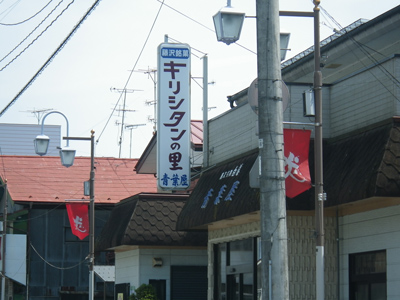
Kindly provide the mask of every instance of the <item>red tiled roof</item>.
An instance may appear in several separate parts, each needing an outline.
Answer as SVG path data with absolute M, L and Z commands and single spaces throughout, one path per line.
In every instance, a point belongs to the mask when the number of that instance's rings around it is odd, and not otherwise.
M 203 143 L 203 121 L 201 120 L 191 120 L 191 142 L 196 145 L 202 145 Z
M 90 157 L 76 157 L 73 166 L 67 168 L 61 165 L 60 157 L 41 156 L 0 156 L 0 173 L 2 180 L 7 179 L 9 193 L 13 201 L 18 202 L 31 202 L 52 203 L 63 202 L 67 199 L 89 199 L 89 197 L 84 195 L 83 186 L 83 182 L 89 180 L 90 176 Z M 152 174 L 137 174 L 133 169 L 137 162 L 137 159 L 125 159 L 101 157 L 102 158 L 95 158 L 95 184 L 94 191 L 96 203 L 116 203 L 123 199 L 142 192 L 157 192 L 156 179 Z

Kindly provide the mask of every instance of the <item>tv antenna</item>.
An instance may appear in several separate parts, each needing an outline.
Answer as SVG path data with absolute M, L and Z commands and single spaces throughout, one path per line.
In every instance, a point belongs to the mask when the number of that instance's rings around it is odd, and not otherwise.
M 123 107 L 120 111 L 122 111 L 122 115 L 121 128 L 119 142 L 118 141 L 119 147 L 119 158 L 121 158 L 121 151 L 122 145 L 123 133 L 125 118 L 125 112 L 129 111 L 133 111 L 131 110 L 126 110 L 126 94 L 129 93 L 133 93 L 136 91 L 141 91 L 143 90 L 133 89 L 125 89 L 127 88 L 119 89 L 111 86 L 110 91 L 114 91 L 119 93 L 123 93 L 124 94 Z
M 49 109 L 40 109 L 36 110 L 36 109 L 26 111 L 29 112 L 35 115 L 36 118 L 38 122 L 38 125 L 40 125 L 40 120 L 41 120 L 43 115 L 48 112 L 53 110 L 53 108 Z
M 132 130 L 138 128 L 140 126 L 146 126 L 146 124 L 130 124 L 132 125 L 127 125 L 126 124 L 125 129 L 129 129 L 130 131 L 130 154 L 129 158 L 131 158 L 132 150 Z
M 154 117 L 152 120 L 154 124 L 153 130 L 154 134 L 156 130 L 157 116 L 157 81 L 156 77 L 157 69 L 155 68 L 149 68 L 149 66 L 147 70 L 143 69 L 133 70 L 135 72 L 140 72 L 148 75 L 148 76 L 153 82 L 153 86 L 154 100 L 145 102 L 146 105 L 154 105 Z

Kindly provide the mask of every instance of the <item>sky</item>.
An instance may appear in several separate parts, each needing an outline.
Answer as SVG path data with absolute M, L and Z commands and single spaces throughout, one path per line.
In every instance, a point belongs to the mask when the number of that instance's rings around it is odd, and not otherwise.
M 93 128 L 96 140 L 95 156 L 139 158 L 153 135 L 154 105 L 154 93 L 157 63 L 157 47 L 168 37 L 168 42 L 188 43 L 192 48 L 191 119 L 201 120 L 203 103 L 202 84 L 204 55 L 208 56 L 208 114 L 211 119 L 230 109 L 227 97 L 247 88 L 257 76 L 256 37 L 256 20 L 252 18 L 245 19 L 240 39 L 236 44 L 227 45 L 216 40 L 212 16 L 228 3 L 222 0 L 102 0 L 80 26 L 64 46 L 34 81 L 0 117 L 0 123 L 40 124 L 43 115 L 53 110 L 63 113 L 68 119 L 70 136 L 89 137 Z M 0 0 L 0 111 L 4 110 L 53 54 L 83 17 L 95 1 L 53 0 Z M 323 39 L 333 34 L 333 29 L 340 29 L 360 19 L 372 19 L 398 5 L 398 0 L 375 1 L 369 0 L 322 0 L 320 32 Z M 280 17 L 281 32 L 290 32 L 291 36 L 286 60 L 313 45 L 313 20 L 309 18 Z M 314 6 L 310 0 L 279 0 L 279 10 L 312 11 Z M 251 17 L 256 15 L 255 0 L 231 0 L 232 6 Z M 56 113 L 46 117 L 45 125 L 61 125 L 61 133 L 64 137 L 67 131 L 65 119 Z M 79 141 L 70 141 L 70 146 L 77 149 L 77 156 L 90 156 L 90 143 Z

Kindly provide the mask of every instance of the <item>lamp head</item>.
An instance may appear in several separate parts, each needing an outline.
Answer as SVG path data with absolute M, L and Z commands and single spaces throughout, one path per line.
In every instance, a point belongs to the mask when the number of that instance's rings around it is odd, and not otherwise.
M 34 141 L 35 153 L 41 156 L 46 155 L 47 153 L 48 148 L 50 140 L 48 136 L 44 135 L 41 134 L 36 137 Z
M 229 6 L 227 6 L 218 11 L 213 17 L 215 29 L 218 41 L 222 41 L 228 45 L 235 42 L 239 39 L 243 23 L 245 17 L 245 13 L 240 12 Z
M 75 149 L 72 149 L 68 147 L 64 148 L 61 148 L 60 151 L 59 150 L 62 165 L 66 167 L 69 167 L 73 165 L 76 151 Z

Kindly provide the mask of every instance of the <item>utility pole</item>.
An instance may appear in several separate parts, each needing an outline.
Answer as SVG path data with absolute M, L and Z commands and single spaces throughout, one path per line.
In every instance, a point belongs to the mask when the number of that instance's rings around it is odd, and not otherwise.
M 284 167 L 283 122 L 280 57 L 279 5 L 278 0 L 256 0 L 257 22 L 257 53 L 258 74 L 259 130 L 260 180 L 260 200 L 262 273 L 261 277 L 262 289 L 262 300 L 272 299 L 289 300 L 287 240 L 285 184 Z

